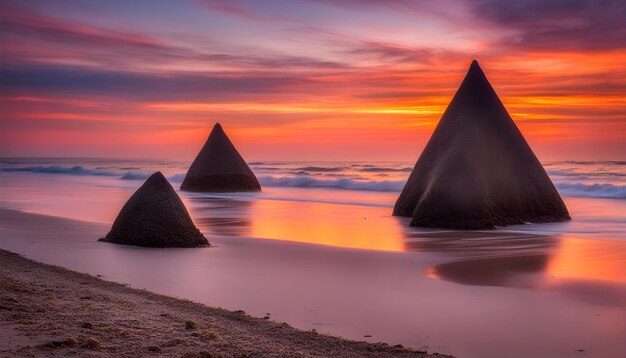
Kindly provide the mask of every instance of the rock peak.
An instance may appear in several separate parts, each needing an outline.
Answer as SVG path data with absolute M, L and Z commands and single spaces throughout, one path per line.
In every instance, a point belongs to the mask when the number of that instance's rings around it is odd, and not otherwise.
M 220 124 L 216 123 L 207 140 L 190 167 L 181 185 L 181 190 L 203 192 L 234 192 L 257 191 L 261 190 L 260 184 L 252 171 L 248 166 L 226 134 Z
M 473 60 L 469 68 L 465 77 L 464 82 L 467 81 L 484 81 L 488 83 L 488 81 L 485 74 L 484 73 L 477 60 Z
M 146 181 L 144 184 L 150 183 L 169 184 L 169 183 L 163 174 L 159 171 L 158 171 L 150 175 L 150 176 Z
M 109 233 L 101 241 L 127 245 L 150 247 L 196 247 L 210 245 L 206 239 L 195 226 L 184 205 L 170 184 L 160 171 L 150 176 L 138 190 L 128 199 L 115 220 Z

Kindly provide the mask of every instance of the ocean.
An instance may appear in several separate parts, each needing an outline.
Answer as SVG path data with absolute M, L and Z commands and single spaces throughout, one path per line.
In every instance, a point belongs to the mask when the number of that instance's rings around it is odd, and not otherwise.
M 626 334 L 626 161 L 563 161 L 542 163 L 570 210 L 570 222 L 520 225 L 480 231 L 462 231 L 410 228 L 407 219 L 390 216 L 393 206 L 414 162 L 319 162 L 257 161 L 249 163 L 263 187 L 263 192 L 219 194 L 178 192 L 194 220 L 213 246 L 199 249 L 149 249 L 119 246 L 96 241 L 105 234 L 125 201 L 153 171 L 162 171 L 177 191 L 190 162 L 183 161 L 88 158 L 0 158 L 0 248 L 17 252 L 27 257 L 161 293 L 261 316 L 271 312 L 272 319 L 308 329 L 358 340 L 378 341 L 466 357 L 579 356 L 581 348 L 588 356 L 610 356 L 625 349 Z
M 248 163 L 259 179 L 263 187 L 320 188 L 381 192 L 400 192 L 413 167 L 413 162 L 386 161 L 370 162 L 326 162 L 255 161 Z M 155 171 L 162 171 L 172 183 L 180 183 L 183 178 L 190 163 L 183 161 L 85 158 L 0 158 L 0 173 L 18 172 L 86 176 L 108 177 L 124 180 L 144 180 Z M 562 196 L 610 198 L 626 198 L 626 161 L 554 161 L 542 163 Z

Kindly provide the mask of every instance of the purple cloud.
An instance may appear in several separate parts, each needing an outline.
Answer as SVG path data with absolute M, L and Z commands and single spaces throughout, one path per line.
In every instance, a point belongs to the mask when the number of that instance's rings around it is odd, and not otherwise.
M 526 0 L 506 1 L 492 0 L 468 1 L 474 9 L 475 15 L 488 20 L 503 28 L 517 30 L 517 34 L 504 39 L 500 44 L 506 46 L 514 46 L 529 49 L 556 50 L 599 50 L 622 49 L 626 48 L 626 2 L 621 0 L 564 0 L 560 1 Z

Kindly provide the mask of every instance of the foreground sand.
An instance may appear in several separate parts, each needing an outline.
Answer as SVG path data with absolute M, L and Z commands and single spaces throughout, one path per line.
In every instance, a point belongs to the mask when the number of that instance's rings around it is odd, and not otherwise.
M 283 323 L 274 322 L 268 319 L 250 317 L 241 311 L 233 312 L 139 290 L 54 266 L 41 264 L 0 249 L 0 352 L 2 356 L 161 356 L 207 357 L 221 356 L 312 357 L 446 357 L 387 345 L 352 341 L 295 329 Z

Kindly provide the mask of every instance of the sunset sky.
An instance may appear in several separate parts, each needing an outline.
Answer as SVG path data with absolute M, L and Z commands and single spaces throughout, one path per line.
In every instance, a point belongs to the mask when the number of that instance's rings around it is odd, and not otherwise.
M 477 59 L 523 134 L 541 160 L 626 159 L 626 1 L 545 1 L 447 0 L 439 1 L 311 0 L 255 1 L 200 0 L 170 1 L 0 1 L 0 156 L 63 156 L 142 157 L 192 160 L 215 122 L 219 121 L 247 160 L 416 160 L 473 59 Z

